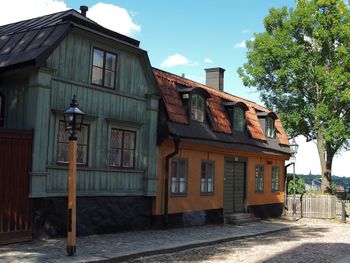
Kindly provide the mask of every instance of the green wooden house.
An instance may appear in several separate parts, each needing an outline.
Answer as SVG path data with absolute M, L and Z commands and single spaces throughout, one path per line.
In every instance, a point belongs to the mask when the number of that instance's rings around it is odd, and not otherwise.
M 150 223 L 152 204 L 152 199 L 156 192 L 156 140 L 158 97 L 158 89 L 150 64 L 147 53 L 139 47 L 139 41 L 107 29 L 74 10 L 69 10 L 7 25 L 0 26 L 0 127 L 0 133 L 19 133 L 28 130 L 32 131 L 32 150 L 29 174 L 19 175 L 19 179 L 29 176 L 28 195 L 30 199 L 32 223 L 28 218 L 27 232 L 33 230 L 35 235 L 64 235 L 66 230 L 68 134 L 64 129 L 63 112 L 68 106 L 74 94 L 81 110 L 86 113 L 82 130 L 78 135 L 77 208 L 77 235 L 107 232 L 147 227 Z M 17 208 L 15 203 L 10 209 L 4 201 L 0 209 L 1 233 L 17 232 L 22 227 L 18 223 L 18 215 L 12 214 Z M 16 191 L 13 181 L 15 166 L 7 179 L 2 171 L 1 184 L 10 192 Z M 25 184 L 22 191 L 26 191 Z

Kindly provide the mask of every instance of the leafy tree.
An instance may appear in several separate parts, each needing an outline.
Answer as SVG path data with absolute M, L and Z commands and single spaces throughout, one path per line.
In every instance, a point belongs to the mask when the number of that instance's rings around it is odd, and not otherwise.
M 298 177 L 295 177 L 295 182 L 296 194 L 301 194 L 305 193 L 305 182 L 302 178 Z M 289 177 L 289 179 L 287 183 L 287 192 L 290 196 L 291 195 L 294 193 L 294 179 L 293 177 Z
M 316 141 L 322 172 L 322 192 L 331 192 L 331 172 L 333 157 L 340 151 L 349 147 L 348 141 L 350 133 L 350 12 L 343 0 L 298 0 L 295 9 L 288 9 L 284 6 L 280 9 L 272 8 L 264 21 L 265 32 L 255 34 L 255 39 L 247 42 L 247 63 L 237 70 L 245 86 L 255 86 L 261 93 L 261 97 L 267 107 L 278 113 L 286 130 L 291 136 L 304 135 L 308 141 Z

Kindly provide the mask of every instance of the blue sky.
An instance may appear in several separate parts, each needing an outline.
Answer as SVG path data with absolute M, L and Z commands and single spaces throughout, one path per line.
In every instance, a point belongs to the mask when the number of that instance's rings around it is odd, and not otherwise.
M 205 83 L 205 75 L 204 68 L 215 67 L 221 67 L 225 69 L 225 91 L 244 98 L 260 103 L 259 95 L 254 88 L 244 87 L 237 73 L 237 69 L 246 61 L 246 49 L 244 45 L 245 41 L 254 38 L 254 33 L 264 32 L 263 23 L 264 17 L 268 15 L 268 10 L 272 7 L 280 8 L 282 6 L 295 7 L 295 0 L 194 0 L 190 1 L 182 0 L 103 0 L 99 1 L 89 0 L 1 0 L 0 19 L 0 25 L 60 11 L 70 8 L 79 9 L 80 5 L 87 5 L 89 9 L 87 16 L 104 26 L 116 31 L 130 36 L 142 42 L 140 47 L 148 51 L 152 66 L 180 75 L 184 73 L 186 77 L 199 82 Z M 313 142 L 306 143 L 305 138 L 298 136 L 299 151 L 296 157 L 296 172 L 307 174 L 311 171 L 314 174 L 321 174 L 317 150 Z M 350 151 L 335 157 L 333 164 L 333 174 L 341 176 L 350 176 L 347 170 L 347 162 L 350 158 Z
M 253 39 L 253 32 L 261 32 L 263 28 L 263 20 L 271 7 L 294 6 L 294 1 L 263 0 L 235 1 L 230 0 L 204 1 L 167 0 L 163 1 L 119 0 L 121 1 L 104 1 L 127 9 L 133 16 L 133 21 L 141 26 L 141 30 L 131 36 L 141 41 L 141 47 L 148 51 L 152 65 L 179 75 L 183 73 L 187 77 L 200 82 L 205 82 L 204 68 L 213 67 L 221 67 L 225 69 L 225 90 L 238 96 L 259 102 L 258 95 L 255 90 L 244 87 L 236 71 L 245 61 L 246 48 L 234 46 L 240 44 L 246 40 Z M 188 64 L 171 67 L 161 67 L 162 63 L 166 58 L 176 54 L 181 55 L 188 59 Z M 94 5 L 97 1 L 65 1 L 69 6 L 77 9 L 83 4 L 90 6 Z M 210 59 L 214 63 L 205 63 L 204 59 Z

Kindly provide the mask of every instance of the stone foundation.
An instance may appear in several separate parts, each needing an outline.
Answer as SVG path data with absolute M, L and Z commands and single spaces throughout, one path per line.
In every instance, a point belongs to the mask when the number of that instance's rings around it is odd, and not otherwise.
M 282 203 L 274 203 L 276 204 L 257 205 L 252 206 L 248 206 L 248 212 L 251 213 L 255 213 L 253 214 L 257 217 L 264 218 L 272 218 L 281 217 L 281 216 L 283 212 L 284 204 Z
M 77 197 L 77 236 L 89 235 L 93 234 L 112 233 L 122 231 L 148 229 L 151 225 L 152 198 L 144 197 Z M 67 230 L 67 197 L 55 197 L 53 198 L 41 198 L 33 199 L 33 234 L 34 238 L 41 237 L 53 237 L 66 236 Z
M 224 222 L 223 217 L 223 209 L 209 209 L 211 210 L 198 211 L 179 213 L 173 214 L 169 214 L 168 217 L 169 227 L 193 226 L 205 225 L 206 224 L 220 224 Z M 152 225 L 156 227 L 163 227 L 163 215 L 153 216 L 153 221 Z

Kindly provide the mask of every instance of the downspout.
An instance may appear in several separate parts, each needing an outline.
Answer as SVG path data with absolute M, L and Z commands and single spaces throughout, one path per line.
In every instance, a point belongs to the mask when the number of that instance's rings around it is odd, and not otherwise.
M 163 224 L 166 228 L 168 225 L 168 206 L 169 186 L 169 160 L 179 152 L 180 138 L 179 136 L 177 136 L 173 137 L 175 148 L 174 152 L 173 152 L 169 154 L 165 157 L 165 173 L 164 192 L 164 209 L 163 220 Z

